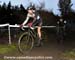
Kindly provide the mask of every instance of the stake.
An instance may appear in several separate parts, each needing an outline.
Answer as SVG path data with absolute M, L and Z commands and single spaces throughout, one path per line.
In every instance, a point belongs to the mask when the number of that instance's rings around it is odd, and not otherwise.
M 10 29 L 10 25 L 8 25 L 8 29 L 9 37 L 9 45 L 11 45 L 11 40 Z

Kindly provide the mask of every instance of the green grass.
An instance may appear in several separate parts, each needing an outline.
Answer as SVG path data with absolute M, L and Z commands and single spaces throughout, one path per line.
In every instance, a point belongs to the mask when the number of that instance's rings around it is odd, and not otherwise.
M 17 49 L 16 45 L 14 44 L 10 45 L 4 44 L 5 45 L 1 44 L 0 45 L 0 57 L 1 55 L 0 60 L 6 60 L 2 57 L 10 55 L 9 56 L 12 54 L 16 53 Z
M 16 46 L 14 45 L 0 45 L 0 54 L 5 54 L 10 53 L 16 50 Z
M 73 50 L 65 51 L 63 54 L 63 55 L 65 58 L 75 60 L 75 49 L 71 49 Z

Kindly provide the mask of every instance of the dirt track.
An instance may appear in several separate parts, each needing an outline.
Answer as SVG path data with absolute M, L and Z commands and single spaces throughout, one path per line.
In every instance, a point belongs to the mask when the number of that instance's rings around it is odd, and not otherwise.
M 38 57 L 39 56 L 50 57 L 52 59 L 47 59 L 48 60 L 64 60 L 62 54 L 65 50 L 69 50 L 70 49 L 75 48 L 74 46 L 75 46 L 73 39 L 72 41 L 71 38 L 65 40 L 64 44 L 57 44 L 57 42 L 55 38 L 57 38 L 53 35 L 51 35 L 49 40 L 45 42 L 43 46 L 41 47 L 34 47 L 30 53 L 26 55 L 23 55 L 18 51 L 15 53 L 10 54 L 9 52 L 9 54 L 1 55 L 2 57 L 5 56 L 16 56 L 14 57 L 19 56 L 25 56 L 23 57 L 27 56 L 36 57 L 34 56 Z M 68 40 L 68 44 L 67 42 Z M 70 43 L 70 41 L 71 41 L 71 42 Z M 21 59 L 20 58 L 20 60 L 21 60 Z M 26 58 L 26 60 L 27 60 L 27 59 Z M 42 59 L 41 58 L 41 60 L 42 60 Z M 43 60 L 44 60 L 44 59 L 43 58 Z M 45 59 L 45 60 L 46 60 L 46 59 Z

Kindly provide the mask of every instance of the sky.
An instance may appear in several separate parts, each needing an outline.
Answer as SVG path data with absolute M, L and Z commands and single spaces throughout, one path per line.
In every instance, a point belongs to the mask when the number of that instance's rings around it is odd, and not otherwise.
M 55 13 L 53 14 L 58 14 L 59 16 L 60 13 L 58 9 L 59 9 L 58 6 L 58 2 L 59 0 L 0 0 L 0 4 L 3 4 L 4 1 L 7 5 L 9 1 L 11 1 L 12 6 L 13 5 L 17 5 L 20 6 L 20 4 L 23 4 L 24 7 L 27 7 L 29 5 L 29 1 L 34 2 L 32 3 L 36 4 L 40 6 L 40 2 L 39 4 L 40 1 L 41 3 L 44 2 L 45 4 L 45 9 L 47 10 L 51 10 Z M 73 9 L 75 9 L 75 0 L 72 0 L 73 5 L 72 8 Z

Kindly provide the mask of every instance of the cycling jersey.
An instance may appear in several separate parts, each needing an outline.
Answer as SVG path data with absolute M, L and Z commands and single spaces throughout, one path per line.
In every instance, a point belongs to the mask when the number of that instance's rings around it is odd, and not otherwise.
M 33 25 L 41 26 L 42 24 L 42 20 L 39 15 L 33 14 L 27 14 L 27 17 L 23 24 L 24 26 L 25 24 L 35 26 Z
M 41 15 L 36 15 L 36 19 L 34 23 L 33 22 L 34 27 L 35 25 L 38 26 L 42 26 L 42 20 L 40 16 Z

